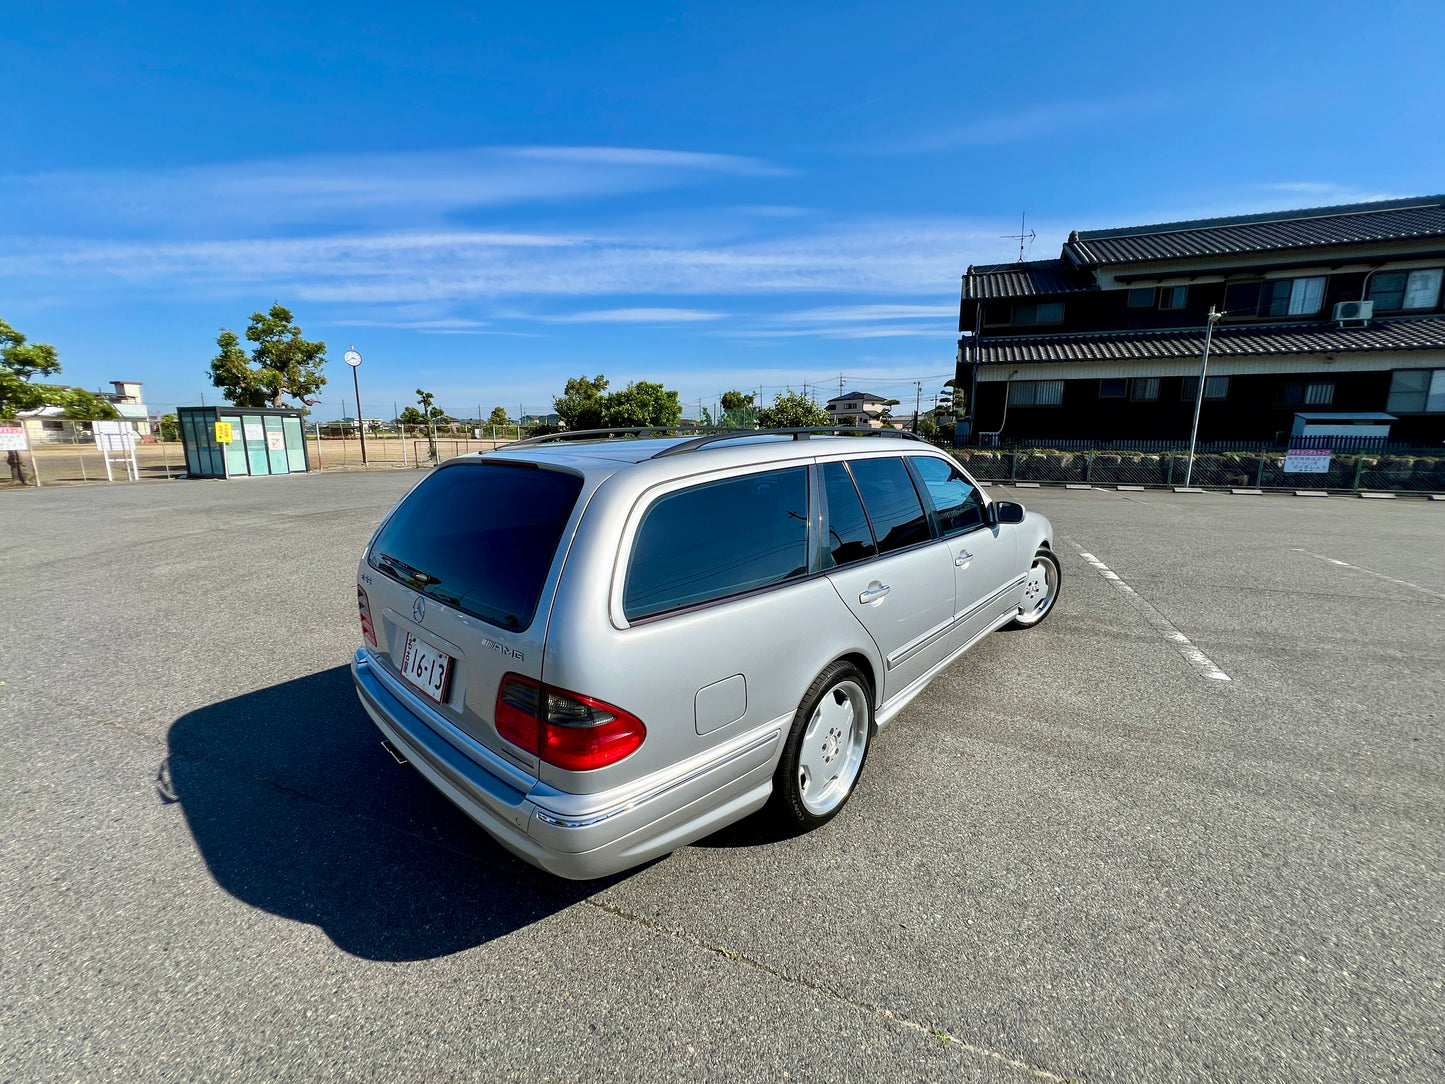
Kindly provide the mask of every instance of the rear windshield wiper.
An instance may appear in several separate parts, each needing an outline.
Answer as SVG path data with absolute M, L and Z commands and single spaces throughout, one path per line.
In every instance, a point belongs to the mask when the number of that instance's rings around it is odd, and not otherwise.
M 441 580 L 409 565 L 390 555 L 382 553 L 378 558 L 381 567 L 397 578 L 422 587 L 440 584 Z

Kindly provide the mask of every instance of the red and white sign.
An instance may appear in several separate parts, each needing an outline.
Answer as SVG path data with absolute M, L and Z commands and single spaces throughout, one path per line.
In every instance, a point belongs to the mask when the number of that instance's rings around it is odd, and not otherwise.
M 0 451 L 23 451 L 28 449 L 28 438 L 24 426 L 5 426 L 0 428 Z

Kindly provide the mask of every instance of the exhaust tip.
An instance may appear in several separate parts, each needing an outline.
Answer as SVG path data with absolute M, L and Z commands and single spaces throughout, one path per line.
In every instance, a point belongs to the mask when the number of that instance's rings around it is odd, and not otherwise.
M 398 765 L 408 765 L 409 761 L 394 745 L 389 739 L 382 739 L 381 745 L 395 761 Z

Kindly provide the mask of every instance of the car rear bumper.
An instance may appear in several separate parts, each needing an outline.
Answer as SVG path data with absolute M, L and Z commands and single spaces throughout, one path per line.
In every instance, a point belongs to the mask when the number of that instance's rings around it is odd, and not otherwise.
M 609 792 L 583 795 L 569 794 L 536 782 L 524 791 L 515 785 L 517 770 L 461 732 L 383 669 L 363 647 L 353 657 L 352 672 L 361 703 L 385 737 L 431 783 L 511 853 L 558 876 L 583 880 L 618 872 L 674 850 L 760 808 L 768 798 L 781 740 L 781 726 L 766 726 L 708 753 L 707 758 Z

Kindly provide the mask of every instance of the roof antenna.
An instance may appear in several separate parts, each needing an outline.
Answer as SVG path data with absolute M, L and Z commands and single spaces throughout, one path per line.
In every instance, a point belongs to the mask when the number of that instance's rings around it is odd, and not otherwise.
M 1021 226 L 1020 233 L 1015 235 L 1000 235 L 1004 238 L 1015 239 L 1019 241 L 1019 248 L 1018 263 L 1025 263 L 1025 241 L 1031 246 L 1036 237 L 1036 233 L 1026 227 L 1026 212 L 1022 212 L 1021 217 Z

